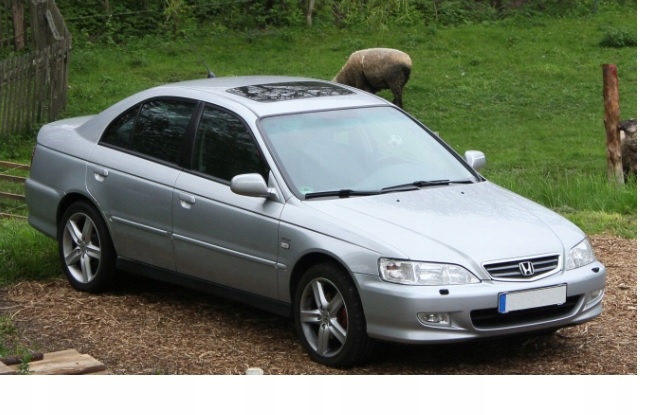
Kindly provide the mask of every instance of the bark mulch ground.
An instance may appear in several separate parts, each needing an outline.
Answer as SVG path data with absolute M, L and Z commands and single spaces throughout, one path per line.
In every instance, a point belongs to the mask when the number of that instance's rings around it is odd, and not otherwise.
M 46 282 L 24 282 L 0 289 L 0 314 L 12 316 L 18 329 L 20 342 L 36 352 L 49 352 L 73 348 L 90 355 L 104 363 L 113 374 L 243 374 L 249 367 L 259 367 L 267 374 L 597 374 L 637 374 L 637 241 L 608 236 L 592 236 L 591 241 L 599 258 L 609 268 L 603 315 L 587 324 L 562 329 L 552 335 L 534 336 L 449 345 L 423 346 L 378 344 L 371 362 L 363 366 L 344 371 L 318 365 L 309 359 L 299 344 L 290 320 L 235 303 L 169 285 L 137 278 L 120 290 L 100 295 L 90 295 L 74 291 L 64 279 Z

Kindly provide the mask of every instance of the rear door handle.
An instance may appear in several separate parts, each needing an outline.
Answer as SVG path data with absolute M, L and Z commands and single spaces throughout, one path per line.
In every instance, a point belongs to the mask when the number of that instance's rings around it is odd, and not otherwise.
M 196 200 L 194 196 L 186 193 L 179 193 L 179 197 L 180 203 L 183 208 L 190 209 L 196 202 Z
M 94 176 L 96 180 L 102 182 L 108 175 L 108 170 L 104 168 L 98 167 L 94 167 L 93 172 L 94 172 Z

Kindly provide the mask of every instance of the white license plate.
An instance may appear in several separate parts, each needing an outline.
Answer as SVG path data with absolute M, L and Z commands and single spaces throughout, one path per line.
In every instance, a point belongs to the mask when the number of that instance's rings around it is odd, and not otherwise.
M 537 289 L 525 291 L 502 293 L 499 294 L 498 313 L 506 313 L 512 311 L 521 310 L 554 305 L 559 305 L 566 302 L 567 290 L 567 285 L 562 285 Z

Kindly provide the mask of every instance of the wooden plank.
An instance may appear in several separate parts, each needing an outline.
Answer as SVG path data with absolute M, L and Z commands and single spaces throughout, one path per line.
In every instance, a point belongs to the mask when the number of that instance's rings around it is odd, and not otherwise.
M 2 103 L 0 106 L 0 135 L 8 134 L 12 131 L 9 129 L 8 118 L 10 113 L 11 103 L 7 98 L 9 89 L 11 84 L 11 81 L 9 77 L 9 69 L 12 62 L 11 58 L 0 62 L 0 75 L 2 78 L 0 81 L 0 100 Z
M 10 199 L 12 200 L 25 201 L 26 199 L 27 198 L 23 195 L 21 195 L 5 192 L 0 192 L 0 198 Z
M 24 356 L 18 355 L 0 357 L 0 362 L 6 365 L 14 365 L 19 364 L 25 359 L 29 359 L 29 361 L 37 361 L 43 359 L 43 353 L 29 353 Z
M 10 214 L 6 213 L 0 212 L 0 218 L 19 219 L 27 219 L 27 217 L 26 216 Z
M 46 353 L 43 355 L 43 359 L 47 358 L 50 359 L 71 358 L 79 355 L 79 352 L 75 349 L 67 349 L 59 351 Z
M 0 167 L 14 169 L 25 170 L 29 170 L 30 166 L 28 165 L 10 162 L 4 161 L 0 161 Z
M 23 183 L 27 180 L 26 179 L 25 177 L 16 176 L 0 173 L 0 181 L 5 181 L 19 183 Z
M 1 362 L 0 363 L 0 375 L 12 375 L 16 374 L 16 370 L 13 368 L 8 366 Z
M 29 374 L 42 375 L 55 375 L 92 374 L 106 371 L 105 365 L 88 354 L 81 354 L 77 351 L 73 349 L 68 349 L 56 352 L 48 353 L 43 354 L 43 360 L 30 362 L 28 366 L 28 370 Z M 16 373 L 20 368 L 20 364 L 6 366 Z
M 82 355 L 80 354 L 72 358 L 46 359 L 29 364 L 29 374 L 47 374 L 51 375 L 76 374 L 83 374 L 92 373 L 105 370 L 107 368 L 101 362 L 86 354 Z

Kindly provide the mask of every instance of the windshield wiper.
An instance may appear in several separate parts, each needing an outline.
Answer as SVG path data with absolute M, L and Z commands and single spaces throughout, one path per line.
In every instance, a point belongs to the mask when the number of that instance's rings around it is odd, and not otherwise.
M 443 180 L 417 181 L 403 184 L 385 187 L 380 190 L 359 190 L 345 189 L 314 192 L 304 194 L 305 199 L 319 198 L 324 197 L 332 197 L 347 198 L 353 196 L 369 196 L 392 192 L 418 190 L 424 187 L 435 186 L 440 186 L 454 184 L 469 184 L 476 183 L 472 180 L 461 180 L 453 181 L 445 179 Z
M 454 184 L 469 184 L 476 183 L 472 180 L 457 180 L 453 181 L 446 179 L 442 180 L 418 181 L 397 185 L 389 186 L 381 189 L 381 193 L 385 193 L 399 191 L 417 190 L 424 187 L 435 186 L 440 186 Z
M 305 199 L 308 199 L 324 197 L 332 197 L 347 198 L 351 196 L 366 196 L 377 195 L 382 192 L 373 190 L 371 191 L 361 190 L 343 189 L 339 189 L 341 190 L 324 191 L 308 193 L 304 195 Z

